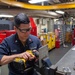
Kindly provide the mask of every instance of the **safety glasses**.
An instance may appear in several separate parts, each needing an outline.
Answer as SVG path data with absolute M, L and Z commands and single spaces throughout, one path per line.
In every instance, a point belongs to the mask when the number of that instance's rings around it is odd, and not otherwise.
M 19 31 L 23 33 L 27 32 L 31 30 L 31 27 L 27 29 L 24 29 L 16 28 L 19 29 Z

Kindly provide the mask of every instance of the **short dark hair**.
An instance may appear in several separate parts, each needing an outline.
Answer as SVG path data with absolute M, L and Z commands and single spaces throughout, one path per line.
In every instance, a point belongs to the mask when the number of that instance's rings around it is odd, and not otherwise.
M 28 17 L 25 13 L 21 13 L 17 14 L 14 18 L 14 25 L 17 27 L 21 26 L 19 25 L 22 24 L 29 24 L 30 22 L 29 18 Z

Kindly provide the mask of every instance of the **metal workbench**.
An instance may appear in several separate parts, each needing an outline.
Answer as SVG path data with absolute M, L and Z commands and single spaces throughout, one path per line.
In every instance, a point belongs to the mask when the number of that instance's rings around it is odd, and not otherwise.
M 63 71 L 63 67 L 69 67 L 70 71 L 71 71 L 71 75 L 75 75 L 75 68 L 74 70 L 75 66 L 75 46 L 73 46 L 62 58 L 54 65 L 58 67 L 57 70 L 59 71 Z

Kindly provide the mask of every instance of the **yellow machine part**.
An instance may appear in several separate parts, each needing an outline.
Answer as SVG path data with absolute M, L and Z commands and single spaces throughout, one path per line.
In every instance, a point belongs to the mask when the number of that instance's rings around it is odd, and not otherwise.
M 26 62 L 26 60 L 22 58 L 15 58 L 15 60 L 13 61 L 20 62 L 21 60 L 25 62 Z
M 52 48 L 56 47 L 55 46 L 55 35 L 52 35 Z
M 52 44 L 51 45 L 52 39 L 52 38 L 49 34 L 47 37 L 47 42 L 49 50 L 51 50 Z
M 26 64 L 26 60 L 22 58 L 15 58 L 15 60 L 13 61 L 18 62 L 24 61 L 23 62 L 26 68 L 25 62 Z M 27 50 L 26 52 L 30 53 L 33 57 L 34 56 L 32 50 Z
M 55 36 L 53 32 L 49 32 L 47 36 L 47 42 L 49 50 L 50 50 L 55 47 Z

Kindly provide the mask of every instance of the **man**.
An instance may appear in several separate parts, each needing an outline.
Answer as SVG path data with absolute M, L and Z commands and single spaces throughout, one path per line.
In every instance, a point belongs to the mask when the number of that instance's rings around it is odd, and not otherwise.
M 27 61 L 28 61 L 32 62 L 32 63 L 26 63 L 31 67 L 33 67 L 34 64 L 33 63 L 32 61 L 34 58 L 35 60 L 35 56 L 32 55 L 28 52 L 25 50 L 34 50 L 32 51 L 38 50 L 41 46 L 40 40 L 35 36 L 31 35 L 30 33 L 31 27 L 29 19 L 26 14 L 22 13 L 19 14 L 14 17 L 14 28 L 16 32 L 16 34 L 14 34 L 4 39 L 2 43 L 0 45 L 0 65 L 8 64 L 9 71 L 9 75 L 33 75 L 34 71 L 33 68 L 31 68 L 26 71 L 22 72 L 15 68 L 16 66 L 15 64 L 15 67 L 13 61 L 17 58 L 22 58 L 26 60 Z

